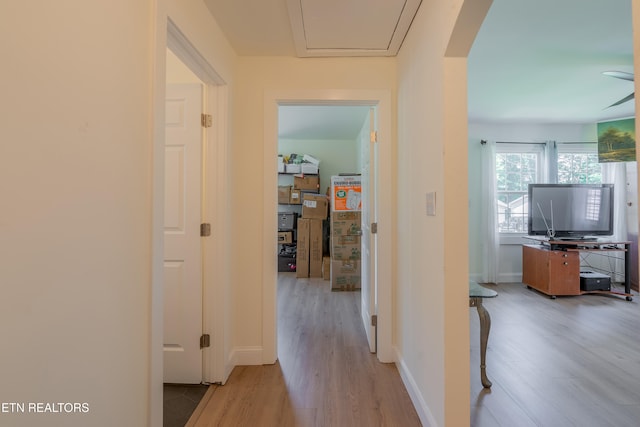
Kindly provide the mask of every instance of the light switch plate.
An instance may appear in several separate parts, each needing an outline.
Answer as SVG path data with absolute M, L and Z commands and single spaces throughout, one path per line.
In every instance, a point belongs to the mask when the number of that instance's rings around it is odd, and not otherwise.
M 426 212 L 427 216 L 435 216 L 436 214 L 436 193 L 434 192 L 428 192 L 426 195 Z

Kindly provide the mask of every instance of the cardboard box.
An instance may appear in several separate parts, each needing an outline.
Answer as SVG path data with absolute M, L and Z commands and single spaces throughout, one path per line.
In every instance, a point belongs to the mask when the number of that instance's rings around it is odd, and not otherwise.
M 297 240 L 296 270 L 296 277 L 301 278 L 309 277 L 310 241 L 310 219 L 298 219 Z
M 289 244 L 293 243 L 293 231 L 281 231 L 279 232 L 278 233 L 278 243 L 281 244 Z
M 348 212 L 343 211 L 339 212 L 332 212 L 331 217 L 331 232 L 332 236 L 340 236 L 355 235 L 359 236 L 362 234 L 361 225 L 361 212 Z
M 295 189 L 306 190 L 311 190 L 319 193 L 319 176 L 315 175 L 295 175 L 294 178 L 294 185 L 293 185 Z
M 331 199 L 332 211 L 360 211 L 362 207 L 361 198 L 362 200 L 362 185 L 360 176 L 331 176 Z
M 331 258 L 329 257 L 323 257 L 323 279 L 328 281 L 331 280 L 330 274 L 331 270 Z
M 310 245 L 309 254 L 309 277 L 316 278 L 322 278 L 322 272 L 323 251 L 322 230 L 322 220 L 318 219 L 309 219 L 309 241 Z
M 328 201 L 325 195 L 306 193 L 303 196 L 302 217 L 310 219 L 326 219 L 328 212 Z
M 291 186 L 278 186 L 278 203 L 281 204 L 289 204 L 290 202 L 290 198 Z
M 345 236 L 332 236 L 331 241 L 331 255 L 334 260 L 361 260 L 361 237 L 354 235 L 347 235 Z
M 292 230 L 296 228 L 297 216 L 297 212 L 278 212 L 278 230 Z
M 290 193 L 289 204 L 293 204 L 298 205 L 302 204 L 302 195 L 301 190 L 291 188 Z
M 331 290 L 348 291 L 356 290 L 361 288 L 361 266 L 360 261 L 352 260 L 336 260 L 332 258 L 331 265 Z

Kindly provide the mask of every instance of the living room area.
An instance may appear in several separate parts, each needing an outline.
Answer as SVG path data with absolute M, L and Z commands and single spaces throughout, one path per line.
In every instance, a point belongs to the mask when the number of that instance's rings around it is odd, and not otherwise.
M 638 302 L 638 179 L 635 149 L 627 157 L 611 158 L 603 141 L 606 129 L 624 122 L 630 127 L 619 133 L 620 139 L 635 139 L 635 106 L 633 90 L 632 2 L 535 2 L 495 0 L 472 48 L 468 61 L 469 81 L 468 165 L 469 185 L 469 279 L 497 292 L 497 298 L 483 298 L 483 305 L 490 314 L 490 333 L 486 350 L 486 373 L 492 385 L 484 388 L 480 380 L 480 320 L 474 309 L 469 313 L 471 348 L 471 426 L 635 426 L 640 418 L 640 306 Z M 584 211 L 558 199 L 532 202 L 529 184 L 571 188 L 611 188 L 611 197 L 594 202 L 597 208 L 588 220 L 599 220 L 598 229 L 562 224 L 566 216 Z M 552 267 L 550 259 L 533 266 L 524 251 L 525 246 L 548 253 L 558 251 L 560 268 L 573 269 L 569 279 L 572 290 L 557 293 L 532 285 L 532 270 L 538 277 L 547 268 L 545 281 L 557 280 L 565 273 Z M 606 284 L 588 293 L 583 286 L 588 271 L 606 278 Z M 560 238 L 573 239 L 579 243 L 556 246 L 548 243 Z

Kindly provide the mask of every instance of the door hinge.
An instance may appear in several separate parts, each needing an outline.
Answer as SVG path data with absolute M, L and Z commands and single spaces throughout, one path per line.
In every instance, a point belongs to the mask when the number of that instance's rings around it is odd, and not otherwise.
M 201 113 L 201 126 L 207 128 L 212 127 L 212 115 L 203 113 L 202 115 Z
M 376 327 L 377 327 L 377 315 L 372 315 L 371 318 L 371 326 Z
M 377 234 L 378 230 L 378 224 L 376 223 L 371 223 L 371 233 L 373 234 Z
M 200 227 L 200 236 L 205 237 L 207 237 L 211 235 L 211 227 L 210 223 L 202 223 Z
M 200 348 L 206 348 L 210 347 L 210 335 L 208 334 L 202 334 L 200 338 Z
M 377 135 L 377 131 L 372 131 L 370 134 L 370 141 L 371 143 L 375 143 L 378 142 Z

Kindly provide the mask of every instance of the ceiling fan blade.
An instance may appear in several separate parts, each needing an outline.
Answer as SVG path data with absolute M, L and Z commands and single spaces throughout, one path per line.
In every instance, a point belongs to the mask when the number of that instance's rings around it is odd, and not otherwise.
M 631 94 L 625 97 L 613 104 L 605 108 L 608 108 L 616 106 L 624 103 L 633 99 L 634 99 L 634 93 Z
M 612 77 L 613 77 L 630 81 L 634 81 L 634 74 L 625 72 L 617 71 L 606 71 L 601 74 L 603 74 Z

